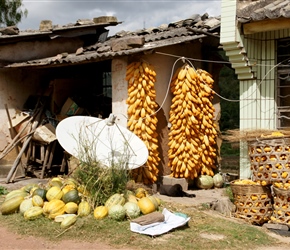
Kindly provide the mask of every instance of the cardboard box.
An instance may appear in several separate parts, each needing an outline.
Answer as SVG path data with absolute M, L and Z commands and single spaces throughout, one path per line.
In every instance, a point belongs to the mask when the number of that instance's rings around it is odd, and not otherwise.
M 50 143 L 56 140 L 55 129 L 52 125 L 53 124 L 48 123 L 47 124 L 37 127 L 34 133 L 32 138 L 35 140 L 43 142 Z
M 77 103 L 76 103 L 70 98 L 68 98 L 65 103 L 62 107 L 60 114 L 61 115 L 71 116 L 75 115 L 82 114 L 83 110 L 83 108 L 80 108 Z

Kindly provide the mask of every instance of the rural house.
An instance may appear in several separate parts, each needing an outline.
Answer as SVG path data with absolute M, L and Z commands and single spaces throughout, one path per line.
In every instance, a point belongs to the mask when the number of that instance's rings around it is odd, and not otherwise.
M 0 121 L 0 152 L 4 152 L 11 142 L 7 112 L 13 117 L 21 111 L 29 112 L 35 108 L 37 97 L 43 97 L 42 102 L 48 101 L 47 111 L 45 110 L 46 119 L 54 125 L 68 115 L 84 115 L 107 118 L 111 112 L 117 116 L 116 122 L 123 126 L 127 127 L 127 111 L 128 83 L 125 79 L 127 65 L 137 60 L 143 60 L 154 66 L 156 73 L 156 101 L 161 108 L 157 114 L 158 120 L 159 151 L 162 159 L 159 167 L 161 175 L 168 174 L 171 170 L 167 167 L 168 135 L 168 116 L 172 97 L 171 93 L 166 94 L 170 80 L 171 74 L 176 68 L 182 66 L 184 62 L 180 59 L 175 66 L 175 61 L 183 57 L 191 59 L 194 67 L 204 69 L 211 74 L 215 82 L 214 88 L 218 92 L 218 77 L 221 66 L 215 65 L 214 61 L 218 59 L 220 23 L 220 18 L 210 17 L 206 14 L 203 15 L 194 15 L 185 20 L 181 20 L 157 27 L 128 32 L 122 31 L 109 37 L 107 27 L 120 24 L 115 17 L 100 17 L 93 20 L 79 20 L 74 24 L 63 26 L 55 26 L 49 21 L 43 21 L 40 26 L 40 30 L 34 31 L 29 30 L 11 34 L 6 30 L 1 30 L 0 43 Z M 10 167 L 17 155 L 16 151 L 12 151 L 0 161 L 1 168 L 6 165 Z M 219 99 L 214 98 L 215 116 L 219 118 Z M 68 112 L 69 105 L 77 105 L 72 114 Z
M 234 1 L 222 0 L 221 17 L 221 44 L 232 65 L 239 80 L 240 88 L 240 130 L 263 129 L 289 129 L 290 121 L 289 98 L 290 84 L 290 80 L 289 76 L 290 72 L 289 60 L 290 50 L 290 3 L 286 0 L 238 0 Z M 240 147 L 240 178 L 247 178 L 251 177 L 248 153 L 248 147 L 247 143 L 243 142 Z

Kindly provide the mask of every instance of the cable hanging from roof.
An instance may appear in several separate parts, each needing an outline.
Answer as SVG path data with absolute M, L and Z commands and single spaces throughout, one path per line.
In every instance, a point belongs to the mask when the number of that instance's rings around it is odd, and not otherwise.
M 187 58 L 187 57 L 170 54 L 161 52 L 154 52 L 157 54 L 168 56 L 172 57 L 177 58 L 174 62 L 172 66 L 169 81 L 165 95 L 161 104 L 157 110 L 152 114 L 149 116 L 151 116 L 159 112 L 162 108 L 168 96 L 170 88 L 170 84 L 172 77 L 174 73 L 175 65 L 176 67 L 177 62 L 181 60 L 183 63 L 187 62 L 195 69 L 191 61 L 207 62 L 216 63 L 231 64 L 230 62 L 224 61 L 205 60 L 201 59 Z M 266 78 L 270 73 L 272 71 L 276 68 L 280 66 L 283 62 L 288 61 L 290 60 L 290 58 L 289 58 L 285 60 L 284 61 L 274 65 L 271 65 L 272 67 L 267 71 L 265 75 L 262 79 L 257 85 L 256 89 L 245 98 L 240 99 L 238 100 L 228 99 L 220 95 L 216 92 L 213 89 L 215 95 L 224 100 L 230 102 L 239 102 L 249 100 L 257 100 L 257 98 L 249 98 L 257 92 L 261 84 L 264 82 Z M 266 66 L 261 64 L 260 64 L 256 64 L 256 66 Z M 126 115 L 122 114 L 120 115 L 124 116 L 127 119 Z M 270 65 L 266 65 L 269 66 L 271 66 Z
M 252 96 L 259 90 L 260 85 L 264 82 L 266 78 L 273 70 L 279 66 L 281 66 L 282 63 L 286 61 L 289 61 L 290 58 L 286 59 L 284 61 L 274 65 L 270 65 L 273 66 L 267 71 L 265 75 L 257 85 L 256 89 L 246 97 L 238 100 L 228 99 L 220 95 L 213 90 L 216 95 L 222 99 L 229 102 L 239 102 L 249 100 L 256 100 L 256 98 L 249 98 Z M 225 61 L 221 61 L 207 60 L 190 58 L 186 58 L 186 60 L 192 65 L 190 61 L 208 62 L 215 63 L 224 63 L 233 65 L 232 63 Z M 180 56 L 178 56 L 171 54 L 160 52 L 154 52 L 157 54 L 166 55 L 164 56 L 179 57 L 180 59 Z M 259 64 L 255 64 L 258 66 L 264 66 L 266 65 Z M 185 58 L 186 57 L 183 57 L 181 58 Z M 268 65 L 266 66 L 271 66 L 269 65 Z

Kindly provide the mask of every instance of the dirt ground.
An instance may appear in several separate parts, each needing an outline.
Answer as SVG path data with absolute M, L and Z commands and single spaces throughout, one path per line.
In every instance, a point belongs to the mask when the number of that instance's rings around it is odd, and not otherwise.
M 53 250 L 76 249 L 91 249 L 114 250 L 118 248 L 116 248 L 101 242 L 81 242 L 69 240 L 64 240 L 60 242 L 56 243 L 51 242 L 47 240 L 41 239 L 41 240 L 36 237 L 19 235 L 9 231 L 8 229 L 0 225 L 0 249 L 7 250 L 13 249 L 14 250 L 18 249 L 24 250 L 28 249 L 35 250 L 49 249 Z M 225 196 L 225 189 L 221 188 L 222 189 L 200 190 L 189 190 L 188 193 L 193 193 L 197 196 L 193 198 L 170 197 L 162 195 L 156 194 L 159 198 L 167 202 L 172 202 L 182 204 L 189 206 L 197 206 L 205 204 L 209 204 L 220 199 Z M 6 184 L 4 178 L 0 178 L 0 186 L 4 186 L 9 190 L 17 189 L 29 183 L 44 183 L 47 181 L 42 179 L 30 178 L 22 179 L 13 183 Z M 290 249 L 290 237 L 281 236 L 272 232 L 268 232 L 271 236 L 276 238 L 281 242 L 281 246 L 279 248 L 275 247 L 271 248 L 272 247 L 257 249 L 255 250 L 286 250 Z M 223 235 L 206 235 L 204 236 L 211 240 L 211 237 L 220 237 L 221 241 L 223 239 Z M 121 247 L 117 249 L 126 250 L 133 250 L 133 249 Z M 216 213 L 214 213 L 218 216 L 223 216 Z M 219 241 L 219 238 L 215 239 Z
M 0 225 L 0 249 L 7 250 L 29 250 L 37 250 L 48 249 L 55 250 L 78 249 L 94 249 L 111 250 L 115 250 L 116 248 L 110 246 L 99 242 L 89 243 L 91 242 L 80 242 L 69 240 L 64 240 L 60 242 L 56 243 L 51 242 L 47 240 L 37 238 L 37 237 L 19 235 L 9 231 L 4 227 Z M 122 248 L 122 250 L 134 250 L 127 248 Z

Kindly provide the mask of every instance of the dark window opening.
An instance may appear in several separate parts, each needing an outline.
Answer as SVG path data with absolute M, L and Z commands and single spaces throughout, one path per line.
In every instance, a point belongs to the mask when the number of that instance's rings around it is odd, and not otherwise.
M 290 128 L 290 63 L 289 65 L 290 59 L 290 39 L 284 39 L 277 42 L 277 63 L 280 63 L 277 69 L 277 94 L 276 98 L 277 102 L 277 128 L 280 129 Z

